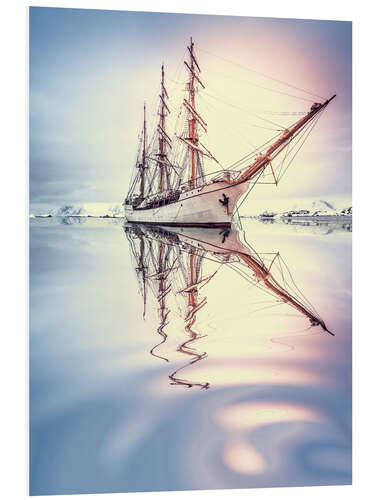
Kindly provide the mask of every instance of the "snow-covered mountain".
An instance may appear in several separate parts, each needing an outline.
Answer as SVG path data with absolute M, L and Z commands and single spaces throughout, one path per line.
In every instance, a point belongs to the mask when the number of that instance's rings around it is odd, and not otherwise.
M 121 205 L 117 204 L 99 203 L 88 203 L 86 204 L 79 204 L 75 205 L 71 204 L 64 205 L 60 207 L 37 207 L 33 209 L 32 216 L 46 217 L 50 216 L 63 217 L 123 217 L 123 211 Z
M 292 209 L 281 211 L 265 211 L 258 215 L 263 218 L 299 217 L 325 217 L 352 216 L 352 206 L 340 209 L 336 208 L 333 204 L 325 200 L 315 200 L 317 201 L 294 203 L 291 208 Z

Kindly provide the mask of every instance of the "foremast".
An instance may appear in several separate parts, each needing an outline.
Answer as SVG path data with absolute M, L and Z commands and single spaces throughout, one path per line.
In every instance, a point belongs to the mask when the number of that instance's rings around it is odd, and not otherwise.
M 189 55 L 189 62 L 183 61 L 188 71 L 189 79 L 187 83 L 188 97 L 182 101 L 187 113 L 187 124 L 185 134 L 177 137 L 188 146 L 188 184 L 190 189 L 195 189 L 197 186 L 205 183 L 205 175 L 203 163 L 203 156 L 216 160 L 204 145 L 200 142 L 199 135 L 200 130 L 207 133 L 207 124 L 198 111 L 196 107 L 196 96 L 199 88 L 206 89 L 200 78 L 201 71 L 194 49 L 194 42 L 190 37 L 190 45 L 187 47 Z
M 194 325 L 196 322 L 198 311 L 207 305 L 207 297 L 199 299 L 199 288 L 208 282 L 216 272 L 207 278 L 202 278 L 202 260 L 205 256 L 194 248 L 189 248 L 186 262 L 180 261 L 180 268 L 184 276 L 186 286 L 177 293 L 183 294 L 187 300 L 187 311 L 184 318 L 185 326 L 185 330 L 188 334 L 189 338 L 178 346 L 177 351 L 191 357 L 189 362 L 176 370 L 169 376 L 172 384 L 180 385 L 184 385 L 188 387 L 198 386 L 205 390 L 209 388 L 209 382 L 195 382 L 185 379 L 180 376 L 180 372 L 189 366 L 207 357 L 207 352 L 199 352 L 191 345 L 204 336 L 199 334 L 195 329 Z

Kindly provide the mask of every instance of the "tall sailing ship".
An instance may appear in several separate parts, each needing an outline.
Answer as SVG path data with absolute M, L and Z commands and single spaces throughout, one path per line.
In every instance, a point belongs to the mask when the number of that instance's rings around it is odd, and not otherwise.
M 159 119 L 151 141 L 147 141 L 146 108 L 144 104 L 144 119 L 137 159 L 128 193 L 123 203 L 126 219 L 130 222 L 140 222 L 172 226 L 193 226 L 216 227 L 229 225 L 238 207 L 239 200 L 264 176 L 267 168 L 272 174 L 273 181 L 277 185 L 279 178 L 275 173 L 274 163 L 279 154 L 283 165 L 288 155 L 294 157 L 294 146 L 302 145 L 321 114 L 335 96 L 320 102 L 315 102 L 308 111 L 296 122 L 288 127 L 278 131 L 276 136 L 241 159 L 231 168 L 224 168 L 208 173 L 205 167 L 206 162 L 220 164 L 201 140 L 201 136 L 207 132 L 207 124 L 197 108 L 197 98 L 200 90 L 205 89 L 201 76 L 201 71 L 191 38 L 188 49 L 189 61 L 184 61 L 188 76 L 188 81 L 186 85 L 186 95 L 182 103 L 184 114 L 184 125 L 181 133 L 176 133 L 172 137 L 168 134 L 166 125 L 170 110 L 168 106 L 168 94 L 165 83 L 164 64 L 162 71 L 158 113 Z
M 307 318 L 310 325 L 332 335 L 325 323 L 297 286 L 286 264 L 278 252 L 262 254 L 241 240 L 241 233 L 233 226 L 226 228 L 176 227 L 170 228 L 139 224 L 124 224 L 124 230 L 128 239 L 143 301 L 143 314 L 145 318 L 147 305 L 153 295 L 158 305 L 158 324 L 156 328 L 159 340 L 150 351 L 151 355 L 169 361 L 161 350 L 168 338 L 168 331 L 174 331 L 173 324 L 180 317 L 186 335 L 179 344 L 176 351 L 188 360 L 168 375 L 172 385 L 196 386 L 207 389 L 210 382 L 194 381 L 183 377 L 183 370 L 207 357 L 207 353 L 198 351 L 194 345 L 199 339 L 205 336 L 200 330 L 198 322 L 199 316 L 208 303 L 207 286 L 224 264 L 262 292 L 265 297 L 270 297 L 270 307 L 287 305 L 300 316 Z M 251 324 L 251 309 L 249 304 L 249 324 Z

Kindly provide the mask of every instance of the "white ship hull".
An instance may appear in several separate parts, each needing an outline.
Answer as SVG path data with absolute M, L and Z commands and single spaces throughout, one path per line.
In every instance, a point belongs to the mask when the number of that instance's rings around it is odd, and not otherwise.
M 240 184 L 231 184 L 225 181 L 220 181 L 185 192 L 181 194 L 179 200 L 166 205 L 154 208 L 134 208 L 130 205 L 125 204 L 125 217 L 130 222 L 135 222 L 151 224 L 175 226 L 224 226 L 230 224 L 238 201 L 247 190 L 249 186 L 249 182 L 244 182 Z M 218 200 L 224 200 L 224 194 L 227 199 L 227 205 L 225 205 Z

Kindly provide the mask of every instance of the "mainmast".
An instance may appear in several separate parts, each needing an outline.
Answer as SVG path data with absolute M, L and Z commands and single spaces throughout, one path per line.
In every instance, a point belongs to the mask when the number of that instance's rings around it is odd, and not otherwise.
M 280 138 L 275 143 L 270 146 L 264 155 L 260 155 L 244 172 L 239 178 L 234 181 L 235 183 L 239 183 L 251 180 L 253 178 L 270 164 L 272 168 L 271 162 L 276 158 L 299 132 L 321 111 L 337 96 L 334 95 L 323 103 L 315 103 L 311 108 L 309 112 L 290 129 L 286 129 Z

